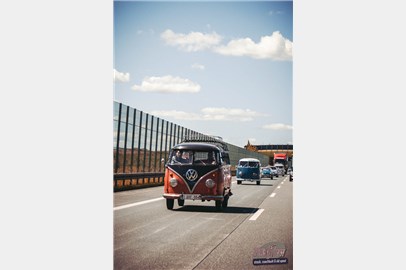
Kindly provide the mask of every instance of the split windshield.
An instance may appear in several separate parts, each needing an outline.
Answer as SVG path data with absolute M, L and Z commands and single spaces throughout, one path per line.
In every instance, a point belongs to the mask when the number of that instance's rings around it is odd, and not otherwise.
M 248 161 L 240 161 L 239 166 L 244 167 L 251 167 L 255 168 L 259 167 L 259 163 L 258 162 Z
M 220 157 L 218 152 L 210 151 L 205 151 L 183 150 L 175 150 L 171 153 L 169 165 L 170 164 L 185 165 L 215 165 L 219 164 Z

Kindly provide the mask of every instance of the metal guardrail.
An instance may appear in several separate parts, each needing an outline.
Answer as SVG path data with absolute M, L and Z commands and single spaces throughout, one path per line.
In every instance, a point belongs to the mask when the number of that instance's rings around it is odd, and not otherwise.
M 149 178 L 158 177 L 162 177 L 164 176 L 164 172 L 156 173 L 158 172 L 144 172 L 140 173 L 123 173 L 115 174 L 114 177 L 115 180 L 122 180 L 136 178 Z
M 162 172 L 159 173 L 155 172 L 143 172 L 141 173 L 120 173 L 114 174 L 114 191 L 120 191 L 141 188 L 155 186 L 159 186 L 164 184 L 164 173 Z

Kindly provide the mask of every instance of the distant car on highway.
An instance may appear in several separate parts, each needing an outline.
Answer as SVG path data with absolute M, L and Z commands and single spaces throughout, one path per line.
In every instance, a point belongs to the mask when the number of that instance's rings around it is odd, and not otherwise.
M 261 173 L 261 178 L 268 178 L 273 179 L 273 174 L 270 168 L 268 167 L 264 167 L 266 168 L 262 168 Z
M 278 175 L 280 176 L 284 176 L 286 172 L 285 171 L 283 164 L 278 163 L 274 165 L 277 169 L 278 171 Z
M 279 175 L 278 176 L 278 171 L 276 167 L 272 166 L 271 165 L 270 169 L 273 176 L 274 177 L 278 177 Z

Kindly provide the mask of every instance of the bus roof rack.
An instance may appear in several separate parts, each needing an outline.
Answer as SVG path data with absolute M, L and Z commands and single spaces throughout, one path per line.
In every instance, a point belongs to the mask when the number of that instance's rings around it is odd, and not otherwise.
M 181 143 L 190 142 L 199 142 L 210 143 L 215 145 L 221 148 L 225 151 L 228 151 L 228 147 L 226 143 L 223 141 L 219 139 L 213 138 L 215 137 L 203 136 L 205 137 L 199 136 L 195 136 L 191 135 L 193 136 L 188 136 L 184 137 Z

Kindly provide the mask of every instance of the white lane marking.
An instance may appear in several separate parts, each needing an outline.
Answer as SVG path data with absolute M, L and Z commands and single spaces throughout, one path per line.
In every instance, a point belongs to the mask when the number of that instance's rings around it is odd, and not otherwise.
M 148 200 L 135 203 L 119 206 L 118 207 L 114 207 L 114 211 L 123 209 L 136 206 L 149 203 L 165 199 L 162 196 L 161 198 L 157 198 Z
M 269 196 L 271 197 L 275 197 L 276 193 L 273 193 Z
M 248 220 L 255 220 L 261 215 L 264 210 L 265 209 L 260 209 Z
M 237 181 L 232 181 L 233 184 L 237 183 Z
M 279 188 L 277 189 L 281 188 L 280 184 L 277 188 Z
M 168 225 L 167 225 L 163 227 L 158 229 L 153 232 L 154 234 L 159 232 L 167 228 L 168 227 L 170 226 Z

